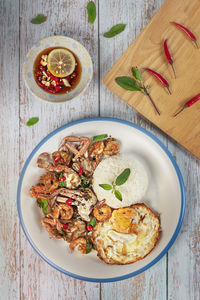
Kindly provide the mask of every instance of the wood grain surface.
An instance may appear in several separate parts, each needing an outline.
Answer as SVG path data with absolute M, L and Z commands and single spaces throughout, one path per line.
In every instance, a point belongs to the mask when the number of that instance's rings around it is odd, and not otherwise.
M 141 33 L 133 42 L 108 73 L 105 78 L 104 82 L 113 92 L 174 139 L 200 159 L 200 125 L 199 121 L 200 109 L 200 101 L 175 118 L 173 116 L 185 103 L 196 95 L 200 93 L 199 83 L 200 73 L 200 51 L 190 39 L 170 22 L 175 21 L 184 25 L 192 30 L 197 37 L 200 37 L 200 25 L 199 21 L 200 9 L 200 5 L 199 0 L 183 0 L 179 1 L 167 0 L 157 14 L 152 19 Z M 130 76 L 132 66 L 138 66 L 143 72 L 144 81 L 150 88 L 150 93 L 161 113 L 160 117 L 156 112 L 146 95 L 139 92 L 134 92 L 128 91 L 122 88 L 115 82 L 115 78 L 119 76 Z M 170 95 L 166 89 L 154 77 L 143 70 L 146 67 L 151 68 L 164 76 L 169 83 L 172 94 Z M 164 54 L 163 43 L 165 39 L 168 39 L 168 46 L 173 57 L 174 61 L 174 66 L 176 70 L 177 78 L 175 79 L 171 68 Z
M 169 300 L 200 299 L 200 222 L 200 194 L 199 190 L 200 176 L 200 162 L 141 116 L 104 86 L 103 79 L 107 72 L 127 48 L 161 6 L 165 0 L 103 0 L 95 1 L 97 8 L 97 18 L 93 26 L 88 23 L 86 10 L 87 0 L 49 0 L 45 1 L 37 0 L 7 0 L 0 2 L 0 20 L 1 34 L 0 39 L 1 51 L 0 62 L 2 73 L 0 84 L 1 130 L 1 148 L 0 167 L 2 187 L 0 191 L 0 217 L 1 221 L 0 240 L 0 300 L 57 300 L 85 299 L 98 300 L 104 299 L 125 300 Z M 180 166 L 186 186 L 187 200 L 187 209 L 181 232 L 175 243 L 167 255 L 151 268 L 143 273 L 133 278 L 119 282 L 102 284 L 86 282 L 71 278 L 60 273 L 49 266 L 37 255 L 29 244 L 20 228 L 16 206 L 16 195 L 17 183 L 22 166 L 30 153 L 40 140 L 53 130 L 71 121 L 91 116 L 111 116 L 131 121 L 145 128 L 157 136 L 170 150 Z M 38 40 L 54 34 L 65 35 L 76 39 L 82 43 L 91 54 L 94 66 L 94 76 L 89 88 L 79 100 L 71 101 L 65 104 L 52 105 L 39 101 L 28 92 L 23 81 L 21 69 L 27 52 Z M 103 33 L 116 23 L 126 23 L 127 27 L 123 33 L 111 39 L 104 38 Z M 30 23 L 30 19 L 39 13 L 44 13 L 47 17 L 47 21 L 40 25 L 34 25 Z M 25 126 L 26 120 L 37 115 L 40 119 L 36 126 L 30 127 Z

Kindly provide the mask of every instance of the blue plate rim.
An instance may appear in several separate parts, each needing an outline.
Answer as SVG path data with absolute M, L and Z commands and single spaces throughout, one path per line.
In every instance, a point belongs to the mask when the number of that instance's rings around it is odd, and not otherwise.
M 143 272 L 148 269 L 156 263 L 166 254 L 173 244 L 176 239 L 181 228 L 185 212 L 185 204 L 186 206 L 184 181 L 183 180 L 182 175 L 178 166 L 172 155 L 166 147 L 160 140 L 147 130 L 129 121 L 119 119 L 115 118 L 103 117 L 97 117 L 93 118 L 86 118 L 71 122 L 60 127 L 50 133 L 44 138 L 39 143 L 32 151 L 28 157 L 22 169 L 18 183 L 17 194 L 17 208 L 21 226 L 26 237 L 32 247 L 40 257 L 52 267 L 57 270 L 64 274 L 80 280 L 88 281 L 93 282 L 113 282 L 127 279 L 135 276 Z M 29 235 L 26 229 L 22 216 L 20 198 L 21 200 L 21 188 L 25 172 L 28 166 L 30 161 L 39 148 L 50 138 L 59 132 L 67 128 L 75 125 L 93 121 L 107 121 L 114 122 L 127 125 L 136 129 L 142 132 L 148 136 L 156 142 L 162 149 L 167 155 L 171 161 L 174 168 L 178 177 L 181 193 L 181 209 L 179 219 L 176 228 L 172 237 L 167 245 L 157 257 L 151 262 L 142 268 L 138 270 L 125 275 L 116 277 L 108 278 L 93 278 L 81 276 L 67 271 L 61 268 L 55 264 L 51 262 L 48 258 L 44 256 L 41 252 L 36 246 Z

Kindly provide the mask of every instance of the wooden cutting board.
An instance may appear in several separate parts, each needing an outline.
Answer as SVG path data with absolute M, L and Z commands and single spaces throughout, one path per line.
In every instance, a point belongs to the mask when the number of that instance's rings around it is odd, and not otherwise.
M 200 101 L 184 111 L 174 119 L 173 114 L 186 102 L 200 92 L 200 49 L 197 49 L 192 41 L 180 30 L 170 23 L 172 20 L 182 24 L 190 29 L 195 35 L 200 45 L 200 0 L 167 0 L 161 8 L 143 30 L 140 34 L 119 59 L 105 77 L 104 82 L 107 87 L 146 118 L 200 159 Z M 164 76 L 169 82 L 172 93 L 170 96 L 166 89 L 154 78 L 148 73 L 143 71 L 144 83 L 150 86 L 150 93 L 161 113 L 161 115 L 156 114 L 155 110 L 146 96 L 139 92 L 126 91 L 115 83 L 116 76 L 131 76 L 131 66 L 137 66 L 141 69 L 147 67 L 155 70 Z M 174 66 L 178 77 L 175 80 L 171 68 L 165 57 L 163 47 L 163 41 L 168 38 L 168 46 L 174 59 Z

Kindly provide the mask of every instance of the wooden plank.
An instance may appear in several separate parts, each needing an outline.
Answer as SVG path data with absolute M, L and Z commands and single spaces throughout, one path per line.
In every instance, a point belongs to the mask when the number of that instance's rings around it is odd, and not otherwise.
M 18 145 L 19 141 L 19 87 L 18 89 L 19 80 L 19 1 L 15 1 L 15 6 L 12 0 L 0 1 L 0 9 L 1 13 L 0 24 L 1 31 L 0 40 L 1 50 L 0 63 L 1 69 L 0 92 L 0 109 L 1 113 L 0 124 L 1 131 L 0 138 L 1 151 L 0 168 L 1 179 L 0 202 L 0 217 L 1 221 L 0 240 L 1 245 L 0 250 L 0 298 L 11 300 L 20 298 L 20 273 L 19 250 L 19 223 L 16 208 L 16 193 L 19 168 L 19 149 Z
M 21 62 L 23 62 L 26 54 L 30 47 L 42 38 L 55 34 L 68 36 L 78 40 L 87 48 L 91 55 L 94 63 L 94 78 L 89 88 L 83 96 L 78 100 L 72 101 L 65 104 L 58 104 L 54 105 L 39 101 L 31 95 L 27 90 L 21 77 L 20 116 L 21 120 L 20 127 L 20 155 L 21 167 L 30 152 L 43 137 L 56 128 L 73 120 L 98 115 L 98 91 L 97 87 L 98 77 L 98 22 L 96 21 L 93 26 L 88 23 L 86 9 L 87 1 L 80 1 L 76 0 L 70 1 L 22 1 L 20 9 L 20 14 L 22 20 L 20 30 L 20 49 Z M 42 261 L 29 245 L 22 233 L 21 238 L 21 298 L 34 300 L 53 299 L 99 299 L 99 284 L 83 282 L 71 278 L 60 273 L 52 268 Z M 30 23 L 30 19 L 39 13 L 44 13 L 47 17 L 47 21 L 40 25 L 34 25 Z M 37 115 L 40 119 L 38 124 L 29 128 L 23 125 L 29 118 Z
M 200 68 L 199 51 L 188 38 L 173 25 L 169 23 L 174 20 L 185 25 L 186 27 L 190 27 L 197 37 L 200 35 L 200 27 L 199 20 L 200 8 L 198 0 L 175 1 L 171 0 L 166 0 L 163 6 L 141 33 L 120 58 L 108 73 L 105 78 L 105 84 L 117 95 L 166 133 L 191 152 L 198 158 L 200 158 L 200 137 L 199 133 L 200 129 L 199 117 L 200 107 L 200 103 L 197 103 L 192 107 L 177 117 L 173 118 L 173 114 L 189 100 L 199 93 L 199 84 Z M 151 87 L 151 94 L 158 107 L 161 112 L 160 116 L 156 113 L 147 97 L 139 92 L 133 92 L 127 91 L 116 84 L 115 80 L 116 76 L 131 75 L 131 68 L 134 64 L 141 68 L 146 67 L 154 69 L 165 76 L 170 83 L 173 95 L 169 95 L 164 89 L 151 75 L 144 73 L 145 83 Z M 163 53 L 163 41 L 168 37 L 168 43 L 175 60 L 175 67 L 177 71 L 177 80 L 174 79 L 169 65 Z
M 100 112 L 102 116 L 111 116 L 131 121 L 149 130 L 162 140 L 167 145 L 167 139 L 160 131 L 153 127 L 149 122 L 138 116 L 136 112 L 124 102 L 122 101 L 103 85 L 103 79 L 106 73 L 116 60 L 128 46 L 128 45 L 135 37 L 159 8 L 164 1 L 131 1 L 122 0 L 118 1 L 100 1 L 99 14 L 100 12 L 100 100 Z M 166 299 L 166 257 L 165 257 L 150 269 L 139 275 L 130 279 L 114 283 L 109 283 L 101 284 L 101 295 L 103 300 L 112 299 L 159 299 Z M 125 31 L 118 36 L 111 39 L 107 39 L 103 37 L 103 33 L 107 31 L 111 27 L 118 23 L 126 23 L 127 25 Z
M 200 193 L 199 189 L 200 175 L 200 162 L 190 154 L 185 151 L 181 151 L 181 149 L 169 141 L 169 149 L 175 157 L 180 168 L 183 176 L 186 188 L 186 212 L 180 234 L 177 239 L 174 245 L 170 250 L 168 255 L 169 259 L 168 272 L 168 291 L 169 299 L 189 299 L 193 300 L 200 299 L 200 221 L 199 223 L 200 215 Z

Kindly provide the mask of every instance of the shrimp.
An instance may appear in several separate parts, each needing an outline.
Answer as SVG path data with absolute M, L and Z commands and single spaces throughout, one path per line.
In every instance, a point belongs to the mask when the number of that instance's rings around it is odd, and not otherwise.
M 45 197 L 41 197 L 41 195 L 46 195 L 50 194 L 56 190 L 58 188 L 59 184 L 58 180 L 55 175 L 56 174 L 50 173 L 48 173 L 43 176 L 40 177 L 39 184 L 36 185 L 31 187 L 30 192 L 31 196 L 35 197 L 36 198 L 43 198 Z M 46 196 L 45 198 L 46 199 Z
M 74 249 L 74 248 L 78 246 L 78 251 L 83 254 L 86 254 L 87 241 L 86 240 L 84 237 L 80 237 L 76 239 L 70 243 L 69 247 L 71 251 L 71 253 Z
M 60 145 L 59 147 L 59 151 L 61 151 L 67 149 L 71 151 L 76 156 L 73 159 L 73 161 L 75 161 L 80 157 L 84 155 L 87 150 L 89 146 L 91 141 L 90 140 L 88 137 L 67 136 L 62 140 Z M 69 143 L 71 142 L 78 142 L 82 145 L 81 146 L 80 150 L 79 150 L 71 144 Z
M 41 222 L 42 224 L 53 238 L 60 239 L 62 238 L 62 236 L 57 234 L 56 231 L 56 230 L 58 231 L 62 231 L 62 224 L 57 220 L 45 217 L 43 218 L 42 218 Z
M 61 204 L 58 205 L 53 208 L 52 214 L 51 214 L 54 219 L 58 219 L 59 218 L 63 220 L 68 220 L 72 218 L 73 214 L 73 209 L 72 207 L 61 203 Z
M 98 221 L 103 222 L 107 220 L 111 217 L 112 213 L 112 211 L 110 207 L 108 205 L 104 204 L 101 206 L 102 205 L 98 205 L 94 208 L 93 213 L 94 216 Z
M 57 158 L 59 158 L 59 164 L 64 164 L 68 166 L 70 163 L 73 155 L 71 153 L 64 151 L 57 151 L 52 153 L 52 157 L 53 161 L 57 162 L 54 160 Z
M 92 210 L 92 207 L 96 204 L 97 200 L 97 199 L 94 193 L 89 189 L 85 189 L 85 191 L 83 192 L 79 190 L 71 190 L 63 188 L 56 190 L 51 196 L 51 198 L 53 198 L 58 195 L 61 195 L 72 199 L 72 204 L 76 206 L 77 206 L 78 212 L 81 217 L 84 221 L 88 221 L 90 220 L 89 216 Z M 64 200 L 62 199 L 65 197 L 57 197 L 58 200 L 63 203 Z
M 93 161 L 93 166 L 95 169 L 97 165 L 98 165 L 101 160 L 103 156 L 104 146 L 104 142 L 102 141 L 96 141 L 98 142 L 93 143 L 90 147 L 88 151 L 89 156 Z
M 49 165 L 50 161 L 50 157 L 49 153 L 45 152 L 43 153 L 41 153 L 38 158 L 37 160 L 37 164 L 39 168 L 47 168 Z
M 110 155 L 108 156 L 117 155 L 115 154 L 119 153 L 120 149 L 120 147 L 117 141 L 112 138 L 108 138 L 105 142 L 105 147 L 103 153 L 105 155 Z

